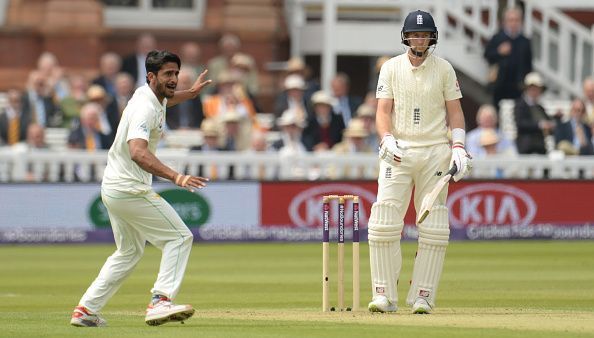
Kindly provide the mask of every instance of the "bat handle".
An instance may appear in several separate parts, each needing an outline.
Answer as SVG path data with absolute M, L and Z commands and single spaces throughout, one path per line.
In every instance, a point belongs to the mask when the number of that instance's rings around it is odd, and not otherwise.
M 452 168 L 451 166 L 450 170 L 446 173 L 453 176 L 458 170 L 456 163 L 453 163 Z

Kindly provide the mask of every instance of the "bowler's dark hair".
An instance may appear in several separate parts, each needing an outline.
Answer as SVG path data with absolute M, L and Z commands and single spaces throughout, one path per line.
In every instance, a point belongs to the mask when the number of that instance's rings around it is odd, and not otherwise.
M 165 50 L 151 50 L 147 55 L 145 63 L 145 66 L 147 74 L 151 72 L 157 74 L 164 64 L 171 62 L 177 63 L 179 69 L 181 66 L 181 62 L 179 56 L 175 54 Z M 148 76 L 147 77 L 146 82 L 149 83 Z

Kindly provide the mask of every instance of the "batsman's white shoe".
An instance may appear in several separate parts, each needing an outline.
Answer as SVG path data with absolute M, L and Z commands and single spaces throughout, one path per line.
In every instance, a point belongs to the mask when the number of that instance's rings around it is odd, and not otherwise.
M 376 295 L 369 304 L 367 309 L 371 312 L 378 312 L 382 313 L 389 312 L 396 312 L 397 308 L 396 304 L 394 304 L 384 295 Z
M 83 306 L 79 305 L 73 311 L 71 319 L 70 324 L 77 327 L 102 327 L 107 326 L 107 322 L 98 314 L 91 313 L 88 309 Z
M 415 300 L 415 302 L 412 307 L 412 313 L 415 314 L 430 314 L 432 309 L 432 308 L 428 302 L 425 298 L 420 297 Z
M 192 317 L 195 311 L 191 305 L 176 305 L 172 303 L 170 299 L 165 298 L 161 298 L 158 302 L 149 304 L 147 308 L 145 320 L 146 324 L 153 326 L 161 325 L 171 321 L 178 321 L 182 322 L 191 317 Z

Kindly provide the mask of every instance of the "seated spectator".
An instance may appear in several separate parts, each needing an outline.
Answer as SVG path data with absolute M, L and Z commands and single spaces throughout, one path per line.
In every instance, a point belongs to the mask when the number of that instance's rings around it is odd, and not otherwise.
M 219 75 L 216 82 L 217 93 L 206 98 L 203 103 L 204 116 L 207 118 L 220 118 L 227 110 L 234 110 L 243 118 L 248 119 L 253 122 L 255 121 L 256 111 L 251 100 L 247 96 L 239 97 L 234 89 L 237 83 L 237 79 L 229 72 L 224 72 Z
M 133 78 L 127 73 L 121 72 L 116 75 L 115 82 L 116 95 L 114 98 L 117 105 L 120 118 L 121 120 L 121 115 L 126 106 L 128 102 L 131 98 L 135 90 Z
M 122 62 L 121 58 L 118 54 L 111 52 L 107 52 L 102 55 L 100 59 L 100 75 L 92 81 L 92 84 L 96 84 L 102 86 L 109 95 L 113 97 L 117 95 L 116 91 L 115 82 L 117 74 L 121 71 Z
M 105 135 L 100 128 L 100 116 L 103 109 L 98 103 L 87 103 L 82 107 L 80 115 L 80 122 L 76 127 L 72 129 L 68 137 L 68 147 L 72 149 L 84 149 L 89 152 L 93 152 L 99 149 L 109 149 L 112 141 L 109 135 Z
M 481 146 L 481 137 L 483 130 L 487 129 L 494 130 L 497 134 L 497 138 L 498 140 L 496 144 L 498 152 L 508 152 L 517 153 L 515 145 L 511 140 L 507 139 L 501 131 L 497 127 L 497 112 L 494 106 L 488 104 L 484 104 L 479 107 L 476 117 L 477 124 L 476 128 L 468 132 L 466 136 L 466 148 L 468 153 L 475 157 L 481 157 L 484 151 L 484 147 Z
M 370 105 L 366 103 L 363 104 L 358 107 L 356 114 L 357 118 L 361 120 L 366 131 L 367 131 L 368 135 L 365 140 L 365 142 L 369 147 L 371 149 L 379 150 L 379 141 L 375 126 L 375 115 L 377 108 Z
M 43 52 L 38 59 L 37 66 L 37 70 L 45 80 L 48 87 L 48 90 L 58 101 L 69 95 L 69 90 L 68 81 L 65 75 L 64 69 L 59 64 L 57 57 L 52 52 Z
M 542 77 L 537 72 L 533 72 L 526 75 L 524 82 L 524 92 L 521 98 L 516 101 L 514 109 L 514 115 L 517 128 L 517 136 L 516 141 L 517 149 L 520 154 L 546 154 L 547 150 L 545 146 L 545 136 L 552 135 L 555 124 L 551 117 L 547 115 L 544 108 L 539 102 L 543 92 L 546 88 Z
M 15 89 L 7 91 L 7 106 L 0 111 L 0 141 L 7 145 L 12 145 L 20 142 L 26 140 L 26 132 L 28 127 L 32 121 L 30 111 L 25 111 L 23 108 L 21 92 Z
M 222 116 L 223 128 L 223 143 L 222 150 L 227 151 L 242 151 L 248 149 L 250 145 L 251 133 L 251 128 L 245 128 L 245 124 L 242 125 L 242 118 L 235 110 L 229 110 Z
M 579 99 L 572 100 L 571 106 L 569 120 L 559 124 L 555 128 L 555 141 L 557 149 L 562 150 L 567 155 L 594 155 L 594 147 L 592 143 L 592 135 L 591 130 L 585 121 L 586 119 L 585 106 L 583 101 Z
M 46 149 L 49 147 L 45 141 L 45 129 L 37 124 L 30 124 L 27 129 L 27 136 L 26 141 L 29 149 Z
M 197 97 L 180 103 L 167 109 L 166 120 L 168 127 L 173 130 L 180 129 L 195 129 L 199 128 L 204 117 L 202 102 L 199 94 Z M 197 76 L 192 69 L 184 66 L 180 70 L 178 77 L 178 81 L 177 90 L 185 90 L 191 88 Z
M 305 87 L 304 94 L 306 102 L 310 101 L 313 94 L 321 89 L 321 87 L 318 80 L 311 77 L 311 70 L 305 63 L 301 57 L 291 57 L 287 62 L 287 66 L 285 76 L 285 78 L 291 75 L 298 75 L 302 77 L 305 81 Z
M 202 52 L 201 48 L 199 44 L 195 42 L 186 42 L 181 46 L 180 51 L 180 57 L 183 63 L 183 66 L 191 68 L 195 74 L 200 74 L 204 71 L 205 67 L 202 61 Z
M 277 121 L 277 125 L 281 128 L 281 139 L 277 141 L 272 145 L 273 149 L 279 151 L 282 156 L 291 156 L 305 153 L 307 151 L 302 141 L 303 122 L 299 119 L 297 114 L 291 110 L 286 110 Z
M 501 136 L 496 129 L 492 128 L 481 128 L 479 138 L 480 151 L 477 152 L 476 158 L 487 158 L 493 156 L 505 156 L 506 158 L 515 157 L 517 154 L 513 148 L 507 147 L 500 147 L 499 145 L 501 138 Z M 505 171 L 501 168 L 496 168 L 495 171 L 494 177 L 500 179 L 505 177 Z M 507 177 L 511 177 L 514 175 L 513 171 L 508 170 Z
M 276 141 L 272 144 L 272 148 L 278 151 L 279 156 L 282 158 L 280 171 L 281 177 L 288 177 L 295 179 L 306 178 L 314 172 L 308 172 L 304 166 L 300 163 L 299 156 L 306 154 L 307 150 L 304 145 L 302 139 L 303 123 L 298 117 L 296 113 L 290 110 L 286 110 L 277 121 L 277 125 L 281 130 L 281 136 L 280 140 Z
M 80 115 L 80 111 L 82 107 L 87 101 L 87 92 L 89 84 L 86 78 L 80 74 L 76 74 L 69 77 L 70 87 L 69 95 L 64 98 L 60 101 L 60 108 L 64 115 L 62 127 L 67 128 L 72 128 L 72 123 L 78 119 Z
M 121 71 L 125 72 L 131 75 L 134 79 L 135 87 L 140 87 L 147 83 L 146 80 L 146 75 L 145 63 L 147 54 L 152 50 L 156 49 L 156 41 L 153 35 L 145 33 L 139 36 L 136 42 L 136 48 L 134 53 L 127 56 L 122 60 L 122 64 Z
M 120 116 L 117 105 L 113 98 L 107 94 L 103 87 L 96 85 L 92 85 L 87 91 L 87 95 L 88 101 L 99 105 L 102 109 L 100 112 L 99 120 L 100 122 L 99 126 L 103 134 L 110 137 L 113 141 L 120 120 Z M 107 147 L 111 146 L 111 144 Z
M 583 91 L 585 103 L 587 117 L 587 121 L 590 126 L 594 126 L 594 77 L 587 77 L 583 82 Z
M 280 116 L 285 110 L 290 109 L 296 112 L 297 116 L 305 123 L 310 115 L 307 110 L 307 103 L 305 95 L 305 90 L 306 88 L 304 79 L 298 75 L 290 75 L 285 78 L 284 85 L 284 91 L 276 98 L 275 107 L 275 112 L 276 116 Z
M 323 151 L 331 149 L 336 144 L 342 140 L 342 135 L 345 125 L 341 116 L 333 113 L 334 99 L 324 91 L 318 91 L 312 95 L 312 99 L 313 113 L 309 119 L 306 127 L 303 131 L 303 143 L 308 151 Z
M 219 41 L 219 46 L 220 54 L 209 60 L 208 65 L 209 73 L 211 78 L 217 79 L 222 72 L 229 71 L 231 58 L 241 50 L 241 41 L 236 35 L 228 33 L 223 35 Z M 259 88 L 258 72 L 255 66 L 248 76 L 247 87 L 249 92 L 257 95 Z M 211 93 L 211 86 L 208 86 L 203 89 Z M 251 63 L 255 65 L 252 56 L 247 56 L 252 60 Z
M 217 152 L 222 150 L 219 144 L 221 135 L 219 123 L 213 119 L 204 119 L 201 124 L 200 130 L 201 130 L 203 137 L 203 145 L 192 147 L 191 150 L 203 152 Z M 198 176 L 207 177 L 214 181 L 217 178 L 219 169 L 216 163 L 212 163 L 208 165 L 200 165 L 198 169 Z
M 237 80 L 237 82 L 242 86 L 238 86 L 244 92 L 243 95 L 248 95 L 255 103 L 255 98 L 259 90 L 258 86 L 255 88 L 250 87 L 250 76 L 255 68 L 254 60 L 249 55 L 241 53 L 236 53 L 231 59 L 229 65 L 229 71 Z
M 37 71 L 32 71 L 29 75 L 27 85 L 27 89 L 23 96 L 23 111 L 31 117 L 31 121 L 35 122 L 46 128 L 49 127 L 61 127 L 63 122 L 63 114 L 54 103 L 53 91 L 48 84 L 47 80 L 41 72 Z
M 364 122 L 358 118 L 353 118 L 349 124 L 349 126 L 344 130 L 343 137 L 343 141 L 337 144 L 332 147 L 332 151 L 338 153 L 344 154 L 363 153 L 372 153 L 376 151 L 367 145 L 365 141 L 369 134 L 367 130 L 365 129 Z
M 372 78 L 370 80 L 368 87 L 368 92 L 374 93 L 373 94 L 373 98 L 375 98 L 375 94 L 377 87 L 379 76 L 381 69 L 381 68 L 385 62 L 391 59 L 391 56 L 383 55 L 384 56 L 379 56 L 376 60 L 374 71 Z
M 338 73 L 331 81 L 332 94 L 336 101 L 334 112 L 341 115 L 346 125 L 347 125 L 355 115 L 357 109 L 362 102 L 361 98 L 350 94 L 350 80 L 347 74 L 343 73 Z
M 26 144 L 29 151 L 34 150 L 39 150 L 48 149 L 48 146 L 45 142 L 45 129 L 39 125 L 34 123 L 29 125 L 27 129 Z M 49 176 L 50 167 L 50 163 L 42 163 L 29 162 L 27 165 L 27 169 L 26 180 L 30 182 L 35 181 L 47 181 Z
M 219 146 L 221 134 L 220 129 L 218 122 L 213 119 L 204 119 L 201 124 L 200 130 L 201 130 L 203 137 L 203 144 L 198 146 L 192 147 L 192 150 L 207 151 L 222 151 L 221 147 Z

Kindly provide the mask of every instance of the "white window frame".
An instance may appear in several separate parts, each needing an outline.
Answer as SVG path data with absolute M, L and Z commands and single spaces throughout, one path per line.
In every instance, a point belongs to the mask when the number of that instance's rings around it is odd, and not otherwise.
M 184 29 L 193 28 L 202 28 L 205 14 L 205 9 L 207 0 L 193 0 L 193 10 L 174 8 L 156 8 L 152 7 L 152 0 L 139 0 L 139 7 L 127 7 L 105 6 L 104 15 L 104 20 L 105 26 L 112 28 L 180 28 Z
M 0 27 L 4 25 L 6 17 L 6 10 L 8 6 L 8 0 L 0 0 Z

